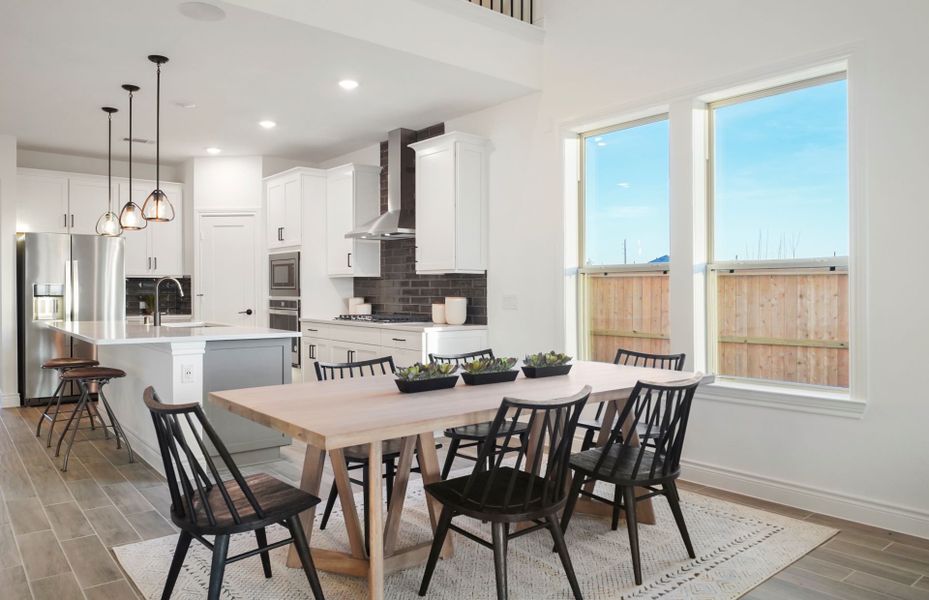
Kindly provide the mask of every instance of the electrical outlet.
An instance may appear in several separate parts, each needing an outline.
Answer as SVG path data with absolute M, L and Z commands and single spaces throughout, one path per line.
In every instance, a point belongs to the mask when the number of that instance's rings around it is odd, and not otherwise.
M 504 295 L 502 298 L 502 308 L 505 310 L 518 310 L 518 296 L 514 294 Z
M 193 365 L 187 364 L 181 365 L 181 383 L 194 383 L 193 369 Z

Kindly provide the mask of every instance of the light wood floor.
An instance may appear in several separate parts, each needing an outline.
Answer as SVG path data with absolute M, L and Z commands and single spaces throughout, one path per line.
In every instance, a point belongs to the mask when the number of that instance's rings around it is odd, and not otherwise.
M 104 441 L 98 431 L 75 443 L 68 473 L 61 473 L 51 451 L 34 434 L 38 412 L 31 408 L 0 410 L 0 596 L 5 600 L 123 599 L 137 597 L 107 548 L 112 546 L 166 535 L 175 531 L 167 516 L 169 501 L 166 483 L 149 467 L 141 463 L 129 464 L 125 451 L 116 451 L 114 441 Z M 842 529 L 840 534 L 744 597 L 753 600 L 929 600 L 929 540 L 853 523 L 685 482 L 682 487 L 704 494 Z M 295 484 L 302 465 L 302 449 L 296 446 L 285 449 L 283 459 L 245 472 L 267 471 Z M 328 492 L 332 475 L 325 473 L 322 490 Z M 462 461 L 462 468 L 474 463 Z

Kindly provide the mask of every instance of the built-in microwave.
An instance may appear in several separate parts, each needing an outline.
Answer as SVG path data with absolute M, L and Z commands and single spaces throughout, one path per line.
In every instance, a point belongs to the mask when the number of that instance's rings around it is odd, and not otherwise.
M 269 296 L 276 297 L 300 297 L 300 253 L 296 252 L 269 254 Z

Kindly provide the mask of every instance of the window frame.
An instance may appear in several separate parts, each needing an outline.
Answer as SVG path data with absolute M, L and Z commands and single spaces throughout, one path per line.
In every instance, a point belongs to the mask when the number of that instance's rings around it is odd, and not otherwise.
M 671 263 L 646 263 L 587 265 L 586 246 L 586 141 L 591 138 L 667 120 L 670 129 L 671 123 L 671 116 L 668 110 L 663 111 L 578 133 L 578 213 L 578 261 L 576 295 L 577 309 L 577 347 L 580 360 L 589 360 L 591 355 L 591 332 L 588 321 L 588 307 L 589 285 L 591 276 L 597 275 L 606 276 L 611 275 L 640 274 L 670 275 Z M 671 151 L 669 138 L 668 143 L 668 158 L 670 166 Z M 671 175 L 669 166 L 668 181 L 670 186 Z M 668 202 L 670 212 L 671 199 L 669 194 Z M 670 233 L 670 218 L 668 228 Z
M 715 208 L 715 154 L 716 142 L 715 109 L 840 81 L 848 81 L 848 67 L 844 67 L 833 72 L 799 79 L 794 81 L 706 102 L 705 107 L 706 150 L 705 154 L 706 248 L 706 362 L 708 372 L 715 374 L 715 384 L 758 391 L 767 388 L 773 391 L 793 393 L 800 392 L 851 397 L 853 377 L 851 370 L 856 366 L 852 356 L 855 346 L 853 332 L 855 325 L 850 306 L 848 315 L 849 339 L 849 386 L 845 388 L 813 384 L 724 375 L 718 375 L 717 370 L 719 358 L 717 276 L 718 271 L 761 271 L 766 270 L 829 271 L 846 272 L 850 277 L 849 294 L 852 295 L 850 263 L 854 262 L 853 220 L 853 185 L 850 117 L 847 123 L 846 132 L 848 143 L 847 155 L 849 192 L 847 202 L 849 221 L 849 244 L 847 256 L 820 257 L 793 259 L 715 260 L 716 213 Z

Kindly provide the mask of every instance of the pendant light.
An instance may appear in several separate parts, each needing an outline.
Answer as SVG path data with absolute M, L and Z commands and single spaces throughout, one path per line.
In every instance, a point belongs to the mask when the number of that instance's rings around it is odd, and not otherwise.
M 146 199 L 142 210 L 143 216 L 147 221 L 166 222 L 173 220 L 175 216 L 175 211 L 167 196 L 160 188 L 160 85 L 161 65 L 167 62 L 169 58 L 159 55 L 149 55 L 147 59 L 156 64 L 156 151 L 156 186 Z
M 109 107 L 102 107 L 102 110 L 107 113 L 108 123 L 108 205 L 107 210 L 98 220 L 96 226 L 96 231 L 97 235 L 112 237 L 121 235 L 122 231 L 118 215 L 112 211 L 112 114 L 118 112 L 117 108 Z
M 129 93 L 129 196 L 126 203 L 122 208 L 119 217 L 120 224 L 124 230 L 137 230 L 144 229 L 147 225 L 140 206 L 132 200 L 132 111 L 133 93 L 139 90 L 139 86 L 129 84 L 125 84 L 121 87 Z

